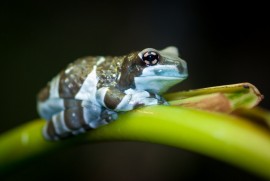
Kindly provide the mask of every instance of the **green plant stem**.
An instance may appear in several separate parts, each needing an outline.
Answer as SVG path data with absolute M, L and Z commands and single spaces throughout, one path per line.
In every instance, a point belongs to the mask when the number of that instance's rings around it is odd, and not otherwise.
M 53 151 L 65 146 L 84 142 L 125 140 L 130 141 L 141 141 L 167 145 L 192 151 L 206 155 L 235 165 L 264 177 L 270 179 L 270 134 L 262 128 L 257 126 L 246 120 L 224 114 L 214 113 L 187 108 L 171 106 L 151 106 L 138 109 L 121 114 L 118 120 L 110 124 L 71 139 L 59 142 L 49 142 L 44 140 L 41 134 L 41 129 L 45 122 L 42 120 L 36 120 L 29 123 L 4 134 L 0 136 L 0 169 L 3 171 L 14 164 L 43 154 L 49 151 Z

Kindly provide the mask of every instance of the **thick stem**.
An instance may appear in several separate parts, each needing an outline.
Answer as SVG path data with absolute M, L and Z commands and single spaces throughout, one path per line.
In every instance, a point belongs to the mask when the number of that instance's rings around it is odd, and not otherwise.
M 169 106 L 152 106 L 138 109 L 121 114 L 118 120 L 110 124 L 95 130 L 68 140 L 57 142 L 48 142 L 43 139 L 41 133 L 41 128 L 46 121 L 38 120 L 34 121 L 15 129 L 0 136 L 0 167 L 1 171 L 5 170 L 8 166 L 12 166 L 16 163 L 25 160 L 41 155 L 49 151 L 53 151 L 60 147 L 77 144 L 83 142 L 124 140 L 149 142 L 167 145 L 200 153 L 236 165 L 266 178 L 270 179 L 270 134 L 264 129 L 253 124 L 246 120 L 223 114 L 197 110 L 188 108 Z

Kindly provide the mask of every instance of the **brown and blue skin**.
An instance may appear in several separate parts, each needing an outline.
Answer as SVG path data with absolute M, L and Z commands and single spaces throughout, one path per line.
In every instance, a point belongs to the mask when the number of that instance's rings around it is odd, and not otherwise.
M 185 61 L 179 58 L 176 47 L 169 47 L 161 51 L 150 48 L 145 49 L 139 52 L 133 52 L 124 56 L 114 57 L 110 56 L 104 57 L 100 56 L 94 57 L 87 57 L 81 58 L 72 63 L 64 70 L 59 73 L 46 87 L 42 89 L 38 95 L 38 111 L 40 115 L 48 121 L 43 130 L 44 137 L 48 140 L 56 140 L 66 138 L 109 123 L 117 119 L 117 112 L 128 111 L 140 106 L 162 104 L 167 103 L 160 95 L 172 86 L 184 80 L 187 76 L 187 69 Z

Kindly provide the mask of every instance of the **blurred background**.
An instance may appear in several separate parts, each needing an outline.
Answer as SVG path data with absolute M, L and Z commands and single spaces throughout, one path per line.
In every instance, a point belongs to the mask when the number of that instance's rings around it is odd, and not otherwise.
M 269 63 L 270 59 L 269 11 L 266 5 L 257 2 L 238 4 L 225 1 L 216 3 L 196 0 L 166 1 L 126 1 L 84 0 L 66 2 L 46 1 L 26 1 L 25 2 L 7 1 L 1 2 L 0 11 L 0 19 L 1 27 L 0 31 L 1 91 L 1 110 L 0 133 L 4 132 L 28 121 L 38 117 L 36 110 L 36 94 L 47 82 L 69 63 L 79 57 L 90 55 L 121 55 L 126 54 L 133 50 L 141 50 L 147 47 L 162 49 L 167 46 L 173 45 L 178 47 L 182 58 L 187 61 L 189 68 L 189 78 L 174 89 L 181 90 L 244 82 L 250 82 L 257 86 L 265 97 L 260 106 L 270 109 Z M 256 180 L 260 179 L 246 172 L 234 167 L 207 157 L 186 151 L 164 146 L 144 143 L 115 142 L 84 145 L 64 150 L 34 161 L 18 169 L 4 179 L 7 180 L 46 180 L 51 179 L 74 180 L 150 180 L 196 180 L 200 179 L 215 180 L 229 180 L 233 179 Z

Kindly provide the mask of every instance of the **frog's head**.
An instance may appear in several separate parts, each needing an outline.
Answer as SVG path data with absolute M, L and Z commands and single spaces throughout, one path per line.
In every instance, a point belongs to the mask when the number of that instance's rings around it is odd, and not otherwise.
M 128 59 L 129 65 L 127 63 L 126 67 L 129 67 L 129 74 L 125 78 L 133 82 L 133 86 L 138 90 L 146 90 L 150 92 L 161 94 L 167 91 L 171 87 L 187 78 L 188 75 L 187 70 L 187 66 L 185 61 L 178 57 L 178 51 L 176 47 L 168 47 L 159 51 L 155 49 L 151 48 L 147 48 L 135 54 L 130 54 Z
M 143 63 L 145 64 L 144 68 L 140 76 L 134 77 L 134 81 L 136 89 L 147 90 L 151 92 L 158 93 L 163 93 L 167 91 L 171 87 L 187 78 L 188 75 L 187 70 L 187 65 L 185 61 L 178 57 L 178 51 L 176 47 L 168 47 L 160 51 L 150 48 L 145 49 L 138 53 L 138 55 Z

